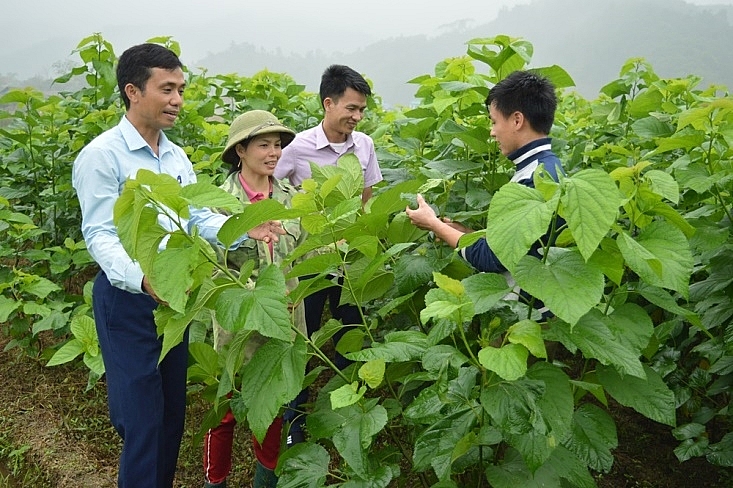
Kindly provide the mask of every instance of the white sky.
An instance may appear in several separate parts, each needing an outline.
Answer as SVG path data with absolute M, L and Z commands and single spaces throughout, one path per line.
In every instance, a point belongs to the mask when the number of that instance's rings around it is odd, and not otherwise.
M 181 44 L 184 63 L 195 62 L 210 52 L 220 52 L 233 43 L 247 42 L 269 49 L 280 48 L 285 52 L 292 51 L 304 53 L 316 50 L 327 52 L 348 52 L 381 39 L 403 35 L 440 33 L 440 28 L 462 20 L 476 24 L 491 22 L 501 9 L 532 2 L 529 0 L 374 0 L 355 2 L 328 0 L 280 0 L 275 2 L 244 0 L 177 0 L 173 2 L 158 2 L 154 0 L 129 0 L 113 2 L 94 0 L 4 0 L 0 10 L 0 73 L 17 73 L 23 76 L 45 73 L 52 63 L 69 55 L 81 39 L 95 32 L 101 32 L 104 38 L 111 42 L 118 56 L 125 48 L 156 36 L 170 35 Z M 23 55 L 25 49 L 36 44 L 47 44 L 45 56 Z M 733 0 L 685 0 L 697 4 L 733 4 Z M 35 66 L 35 72 L 29 74 L 27 66 Z

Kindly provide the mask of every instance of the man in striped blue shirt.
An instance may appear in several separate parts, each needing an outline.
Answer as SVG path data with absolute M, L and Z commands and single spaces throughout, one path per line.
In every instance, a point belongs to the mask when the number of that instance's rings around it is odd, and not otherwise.
M 491 88 L 485 103 L 491 120 L 491 136 L 497 141 L 500 151 L 517 166 L 511 181 L 534 188 L 533 174 L 541 165 L 556 182 L 563 169 L 560 161 L 551 148 L 551 140 L 548 136 L 552 127 L 557 104 L 554 86 L 547 79 L 528 71 L 515 71 Z M 422 229 L 431 231 L 437 237 L 453 248 L 457 247 L 460 237 L 471 230 L 446 218 L 440 219 L 422 196 L 417 195 L 418 208 L 414 210 L 407 207 L 406 212 L 412 223 Z M 490 248 L 486 240 L 482 238 L 470 246 L 461 250 L 460 254 L 479 271 L 500 273 L 507 271 Z M 537 254 L 538 243 L 529 252 Z

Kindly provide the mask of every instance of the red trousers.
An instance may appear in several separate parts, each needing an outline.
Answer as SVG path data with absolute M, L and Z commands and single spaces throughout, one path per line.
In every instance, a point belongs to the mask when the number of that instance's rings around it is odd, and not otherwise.
M 204 438 L 203 464 L 205 476 L 205 480 L 209 483 L 216 484 L 226 479 L 231 470 L 231 464 L 234 428 L 237 423 L 230 409 L 223 418 L 219 426 L 208 431 Z M 257 460 L 268 469 L 274 470 L 277 464 L 279 454 L 283 419 L 277 416 L 268 429 L 262 445 L 252 436 L 254 450 Z

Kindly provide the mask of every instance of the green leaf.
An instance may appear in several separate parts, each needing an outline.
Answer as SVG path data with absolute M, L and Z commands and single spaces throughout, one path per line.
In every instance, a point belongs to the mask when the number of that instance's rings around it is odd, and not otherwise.
M 565 69 L 558 65 L 552 65 L 550 66 L 535 68 L 534 70 L 545 77 L 552 82 L 556 89 L 563 88 L 567 88 L 576 86 L 574 81 L 570 74 Z
M 659 170 L 648 170 L 644 175 L 644 179 L 648 181 L 653 192 L 675 204 L 679 203 L 679 185 L 675 180 L 673 176 L 666 172 Z
M 348 358 L 355 361 L 366 361 L 382 359 L 386 362 L 402 362 L 416 360 L 421 358 L 427 347 L 427 339 L 424 333 L 414 331 L 397 331 L 386 334 L 382 343 L 377 342 L 373 343 L 371 348 L 365 349 L 361 351 L 349 354 Z
M 430 257 L 426 256 L 405 254 L 399 258 L 394 267 L 395 283 L 400 294 L 406 294 L 414 291 L 420 287 L 426 285 L 431 281 L 434 271 L 438 270 L 434 267 L 438 264 Z
M 194 282 L 194 270 L 199 266 L 205 263 L 209 275 L 213 270 L 213 265 L 205 262 L 203 256 L 199 254 L 197 245 L 180 248 L 168 248 L 159 253 L 154 260 L 148 278 L 156 294 L 174 310 L 184 314 L 191 289 Z
M 583 404 L 576 411 L 573 417 L 572 430 L 572 435 L 563 445 L 581 459 L 587 465 L 596 471 L 606 473 L 610 471 L 614 459 L 611 451 L 619 445 L 614 420 L 604 411 L 593 404 Z
M 392 243 L 411 243 L 419 240 L 423 236 L 427 235 L 427 231 L 422 230 L 412 224 L 406 213 L 398 213 L 390 223 L 387 230 L 387 239 Z
M 272 220 L 284 220 L 296 218 L 300 216 L 303 211 L 296 209 L 286 209 L 283 204 L 273 199 L 265 199 L 256 203 L 244 206 L 242 213 L 232 215 L 222 226 L 217 235 L 218 238 L 225 248 L 231 248 L 235 241 L 240 238 L 253 228 L 265 222 Z
M 83 355 L 83 362 L 91 372 L 99 378 L 105 371 L 102 355 L 98 353 L 95 357 L 88 352 Z M 94 385 L 88 385 L 87 389 Z M 92 375 L 90 375 L 90 382 L 92 379 Z
M 560 367 L 547 362 L 540 361 L 533 364 L 529 369 L 526 376 L 529 380 L 540 381 L 545 384 L 544 393 L 538 401 L 538 411 L 544 419 L 548 428 L 548 435 L 552 435 L 554 443 L 562 442 L 569 436 L 573 420 L 574 400 L 570 380 Z
M 671 313 L 685 317 L 686 320 L 702 329 L 702 325 L 699 316 L 692 311 L 678 305 L 674 297 L 670 295 L 667 291 L 661 288 L 645 284 L 646 283 L 639 283 L 637 290 L 645 299 L 657 306 Z
M 241 213 L 245 209 L 236 196 L 220 188 L 205 182 L 197 182 L 197 183 L 186 185 L 181 190 L 181 195 L 192 205 L 199 208 L 213 208 L 226 210 L 232 213 Z
M 7 322 L 9 317 L 11 313 L 12 313 L 21 306 L 22 302 L 10 299 L 4 296 L 0 295 L 0 322 Z
M 666 385 L 658 373 L 648 366 L 644 364 L 645 379 L 632 376 L 622 376 L 612 367 L 599 366 L 597 372 L 599 380 L 613 398 L 623 405 L 631 408 L 653 420 L 674 427 L 676 423 L 675 408 L 675 395 Z
M 321 394 L 315 411 L 307 416 L 308 430 L 314 438 L 330 437 L 335 447 L 347 463 L 360 477 L 365 478 L 370 469 L 367 452 L 375 436 L 385 427 L 387 420 L 387 410 L 382 406 L 377 404 L 377 399 L 363 400 L 360 404 L 347 406 L 336 410 L 331 409 L 331 402 Z M 338 384 L 344 385 L 340 378 Z
M 139 182 L 128 179 L 120 196 L 115 203 L 114 210 L 114 220 L 120 240 L 128 254 L 137 260 L 145 274 L 149 273 L 154 259 L 157 255 L 160 243 L 167 233 L 158 222 L 158 212 L 149 206 L 143 191 L 137 191 L 140 186 Z
M 54 366 L 66 363 L 76 358 L 76 357 L 84 352 L 83 344 L 78 339 L 71 339 L 57 350 L 49 361 L 45 366 Z
M 505 276 L 501 274 L 491 273 L 477 273 L 465 278 L 461 281 L 466 294 L 474 304 L 474 312 L 477 314 L 483 313 L 491 309 L 494 305 L 512 290 L 508 285 Z
M 698 439 L 688 439 L 684 441 L 674 449 L 675 456 L 682 462 L 697 457 L 704 456 L 709 449 L 709 440 L 706 436 Z M 731 457 L 728 453 L 726 456 Z
M 154 316 L 158 333 L 163 336 L 163 344 L 159 360 L 159 364 L 169 351 L 174 347 L 182 342 L 186 331 L 190 323 L 199 310 L 191 309 L 184 313 L 179 313 L 168 307 L 159 307 L 154 310 Z
M 342 201 L 328 211 L 327 216 L 328 223 L 331 225 L 335 225 L 340 220 L 349 218 L 357 214 L 362 208 L 362 201 L 360 196 L 356 196 L 346 200 Z
M 535 475 L 542 474 L 537 472 L 532 473 L 517 450 L 511 448 L 506 451 L 502 464 L 489 465 L 486 469 L 487 480 L 492 488 L 514 488 L 518 487 L 529 488 L 540 488 L 546 486 L 561 486 L 559 479 L 547 484 L 535 481 Z
M 275 338 L 285 341 L 292 341 L 291 318 L 287 303 L 285 280 L 283 274 L 276 265 L 269 265 L 261 271 L 253 288 L 230 287 L 221 292 L 214 305 L 217 319 L 223 328 L 235 332 L 240 329 L 253 330 L 264 336 Z
M 71 320 L 70 329 L 72 333 L 84 346 L 85 351 L 90 352 L 97 353 L 99 344 L 98 343 L 98 337 L 94 320 L 90 317 L 85 315 L 77 315 Z
M 331 407 L 334 410 L 352 405 L 356 403 L 362 399 L 367 390 L 366 386 L 359 387 L 358 382 L 354 381 L 353 383 L 347 384 L 340 387 L 330 393 Z
M 586 264 L 578 252 L 567 250 L 554 249 L 549 254 L 545 263 L 532 256 L 524 256 L 517 265 L 514 276 L 518 285 L 531 295 L 539 299 L 557 316 L 570 324 L 574 324 L 593 307 L 598 304 L 603 294 L 604 280 L 602 272 L 594 266 Z
M 613 365 L 628 375 L 632 375 L 645 379 L 645 371 L 639 359 L 640 351 L 629 346 L 627 342 L 619 340 L 610 327 L 611 318 L 602 314 L 599 310 L 593 309 L 587 314 L 573 327 L 563 323 L 553 323 L 550 328 L 545 334 L 546 339 L 560 341 L 571 351 L 579 348 L 587 359 L 593 357 L 605 365 Z
M 470 409 L 462 409 L 432 424 L 417 437 L 413 453 L 414 470 L 421 471 L 431 466 L 439 480 L 445 481 L 449 479 L 451 472 L 451 466 L 455 447 L 474 427 L 477 421 L 475 412 Z
M 241 375 L 242 379 L 241 391 L 243 400 L 247 408 L 247 419 L 251 429 L 258 441 L 262 442 L 269 427 L 283 405 L 294 399 L 301 390 L 305 373 L 305 366 L 307 358 L 307 350 L 304 340 L 298 335 L 294 343 L 271 339 L 258 348 L 251 360 L 243 367 Z
M 360 367 L 358 372 L 359 378 L 363 380 L 370 388 L 375 389 L 379 386 L 384 378 L 385 368 L 385 361 L 380 359 L 367 362 Z
M 486 237 L 490 247 L 505 267 L 512 272 L 522 257 L 526 255 L 533 244 L 547 233 L 552 216 L 556 206 L 556 202 L 546 202 L 539 191 L 517 183 L 508 183 L 500 188 L 495 194 L 491 201 L 488 213 L 488 222 L 486 232 Z
M 189 354 L 193 362 L 189 364 L 187 375 L 188 381 L 195 382 L 208 382 L 216 379 L 220 370 L 219 363 L 219 356 L 212 346 L 206 343 L 200 342 L 193 342 L 189 344 Z
M 706 457 L 709 462 L 717 466 L 729 467 L 733 466 L 733 433 L 729 432 L 728 431 L 718 443 L 712 444 L 708 447 L 710 451 Z
M 448 319 L 457 324 L 461 324 L 473 317 L 474 313 L 472 302 L 466 297 L 462 295 L 457 296 L 442 289 L 433 289 L 428 291 L 425 297 L 426 306 L 420 313 L 420 319 L 426 325 L 431 319 L 435 321 L 442 319 Z
M 370 213 L 381 215 L 387 215 L 403 211 L 410 201 L 402 195 L 415 193 L 422 183 L 420 179 L 412 179 L 389 187 L 380 192 L 371 199 L 367 208 Z
M 59 286 L 45 278 L 34 275 L 29 281 L 24 283 L 21 287 L 22 290 L 35 296 L 42 299 L 46 298 L 50 293 L 61 290 Z
M 318 444 L 306 443 L 297 444 L 281 453 L 279 457 L 276 472 L 279 478 L 277 483 L 280 488 L 320 488 L 325 484 L 329 470 L 328 469 L 330 458 L 328 451 Z
M 643 229 L 636 240 L 632 239 L 627 233 L 620 233 L 618 240 L 618 246 L 630 268 L 649 284 L 677 291 L 685 297 L 689 296 L 689 280 L 692 272 L 693 260 L 689 244 L 682 231 L 668 223 L 655 221 Z
M 523 320 L 509 327 L 507 337 L 512 344 L 519 344 L 523 346 L 537 358 L 547 358 L 544 340 L 542 336 L 542 330 L 539 324 L 530 320 Z
M 53 310 L 40 320 L 34 322 L 32 330 L 34 335 L 35 335 L 42 331 L 51 330 L 56 331 L 64 328 L 68 323 L 68 319 L 71 312 L 63 313 L 57 310 Z M 25 303 L 24 310 L 29 305 L 29 301 Z M 47 307 L 43 306 L 38 308 L 46 309 Z
M 403 418 L 421 423 L 433 423 L 443 418 L 441 412 L 445 405 L 442 394 L 437 391 L 438 389 L 436 383 L 422 390 L 418 395 L 403 411 Z
M 527 367 L 528 351 L 525 347 L 515 344 L 508 344 L 499 348 L 488 346 L 481 349 L 478 353 L 478 358 L 482 366 L 496 373 L 503 379 L 509 381 L 517 380 L 526 374 Z
M 652 116 L 648 116 L 634 121 L 631 126 L 633 131 L 639 136 L 645 139 L 653 139 L 663 137 L 669 137 L 674 133 L 674 129 L 667 123 L 663 122 L 656 117 Z
M 603 237 L 607 234 L 617 217 L 618 209 L 621 204 L 621 195 L 613 179 L 605 171 L 593 169 L 581 171 L 569 178 L 563 180 L 565 192 L 561 200 L 563 207 L 562 215 L 565 219 L 583 258 L 587 261 L 596 250 Z
M 516 435 L 536 431 L 541 434 L 547 434 L 548 426 L 541 415 L 536 414 L 541 411 L 538 405 L 546 390 L 546 385 L 544 381 L 525 378 L 516 381 L 496 383 L 483 389 L 480 399 L 482 406 L 505 435 L 509 434 Z
M 651 319 L 645 310 L 638 305 L 631 303 L 625 303 L 614 309 L 608 316 L 607 324 L 616 337 L 618 341 L 622 342 L 628 346 L 631 350 L 636 350 L 640 354 L 648 345 L 654 331 L 654 325 Z
M 551 437 L 539 432 L 529 432 L 520 434 L 509 433 L 505 435 L 507 443 L 521 453 L 523 459 L 530 471 L 534 473 L 549 459 L 554 449 L 553 445 L 554 441 Z
M 324 185 L 321 191 L 321 195 L 324 199 L 331 195 L 332 190 L 336 190 L 336 197 L 326 201 L 328 205 L 338 201 L 345 200 L 361 195 L 364 187 L 363 171 L 360 163 L 357 157 L 353 153 L 349 153 L 339 157 L 336 166 L 320 166 L 314 163 L 310 162 L 312 178 Z M 324 184 L 330 180 L 331 187 L 326 189 Z
M 426 167 L 431 169 L 442 175 L 447 179 L 451 179 L 457 174 L 474 172 L 483 168 L 483 162 L 448 160 L 434 160 L 425 164 Z
M 422 358 L 422 362 L 423 366 L 426 371 L 438 372 L 447 366 L 450 366 L 456 369 L 469 362 L 468 357 L 453 346 L 442 344 L 429 347 L 425 352 Z
M 454 296 L 459 297 L 464 295 L 465 291 L 461 282 L 460 281 L 447 276 L 440 273 L 433 273 L 433 278 L 437 286 L 442 290 Z

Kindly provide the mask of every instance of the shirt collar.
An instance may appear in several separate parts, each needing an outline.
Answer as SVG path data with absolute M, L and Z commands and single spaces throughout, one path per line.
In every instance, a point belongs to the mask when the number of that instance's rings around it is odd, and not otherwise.
M 511 153 L 506 157 L 518 166 L 533 156 L 543 151 L 551 150 L 551 138 L 540 138 L 525 145 Z
M 149 146 L 142 136 L 125 115 L 118 126 L 120 129 L 122 136 L 130 151 L 138 150 Z M 168 151 L 172 150 L 172 145 L 163 131 L 160 131 L 159 140 L 159 154 L 161 155 Z
M 264 192 L 257 192 L 251 189 L 242 176 L 241 173 L 238 173 L 238 178 L 241 185 L 247 197 L 251 203 L 255 203 L 262 200 L 266 198 Z M 269 195 L 272 195 L 272 178 L 269 182 L 270 187 L 269 191 Z
M 316 126 L 315 133 L 316 131 L 316 148 L 321 149 L 331 145 L 327 137 L 323 128 L 323 121 Z M 352 134 L 348 134 L 345 143 L 345 148 L 349 148 L 353 145 L 356 145 Z

